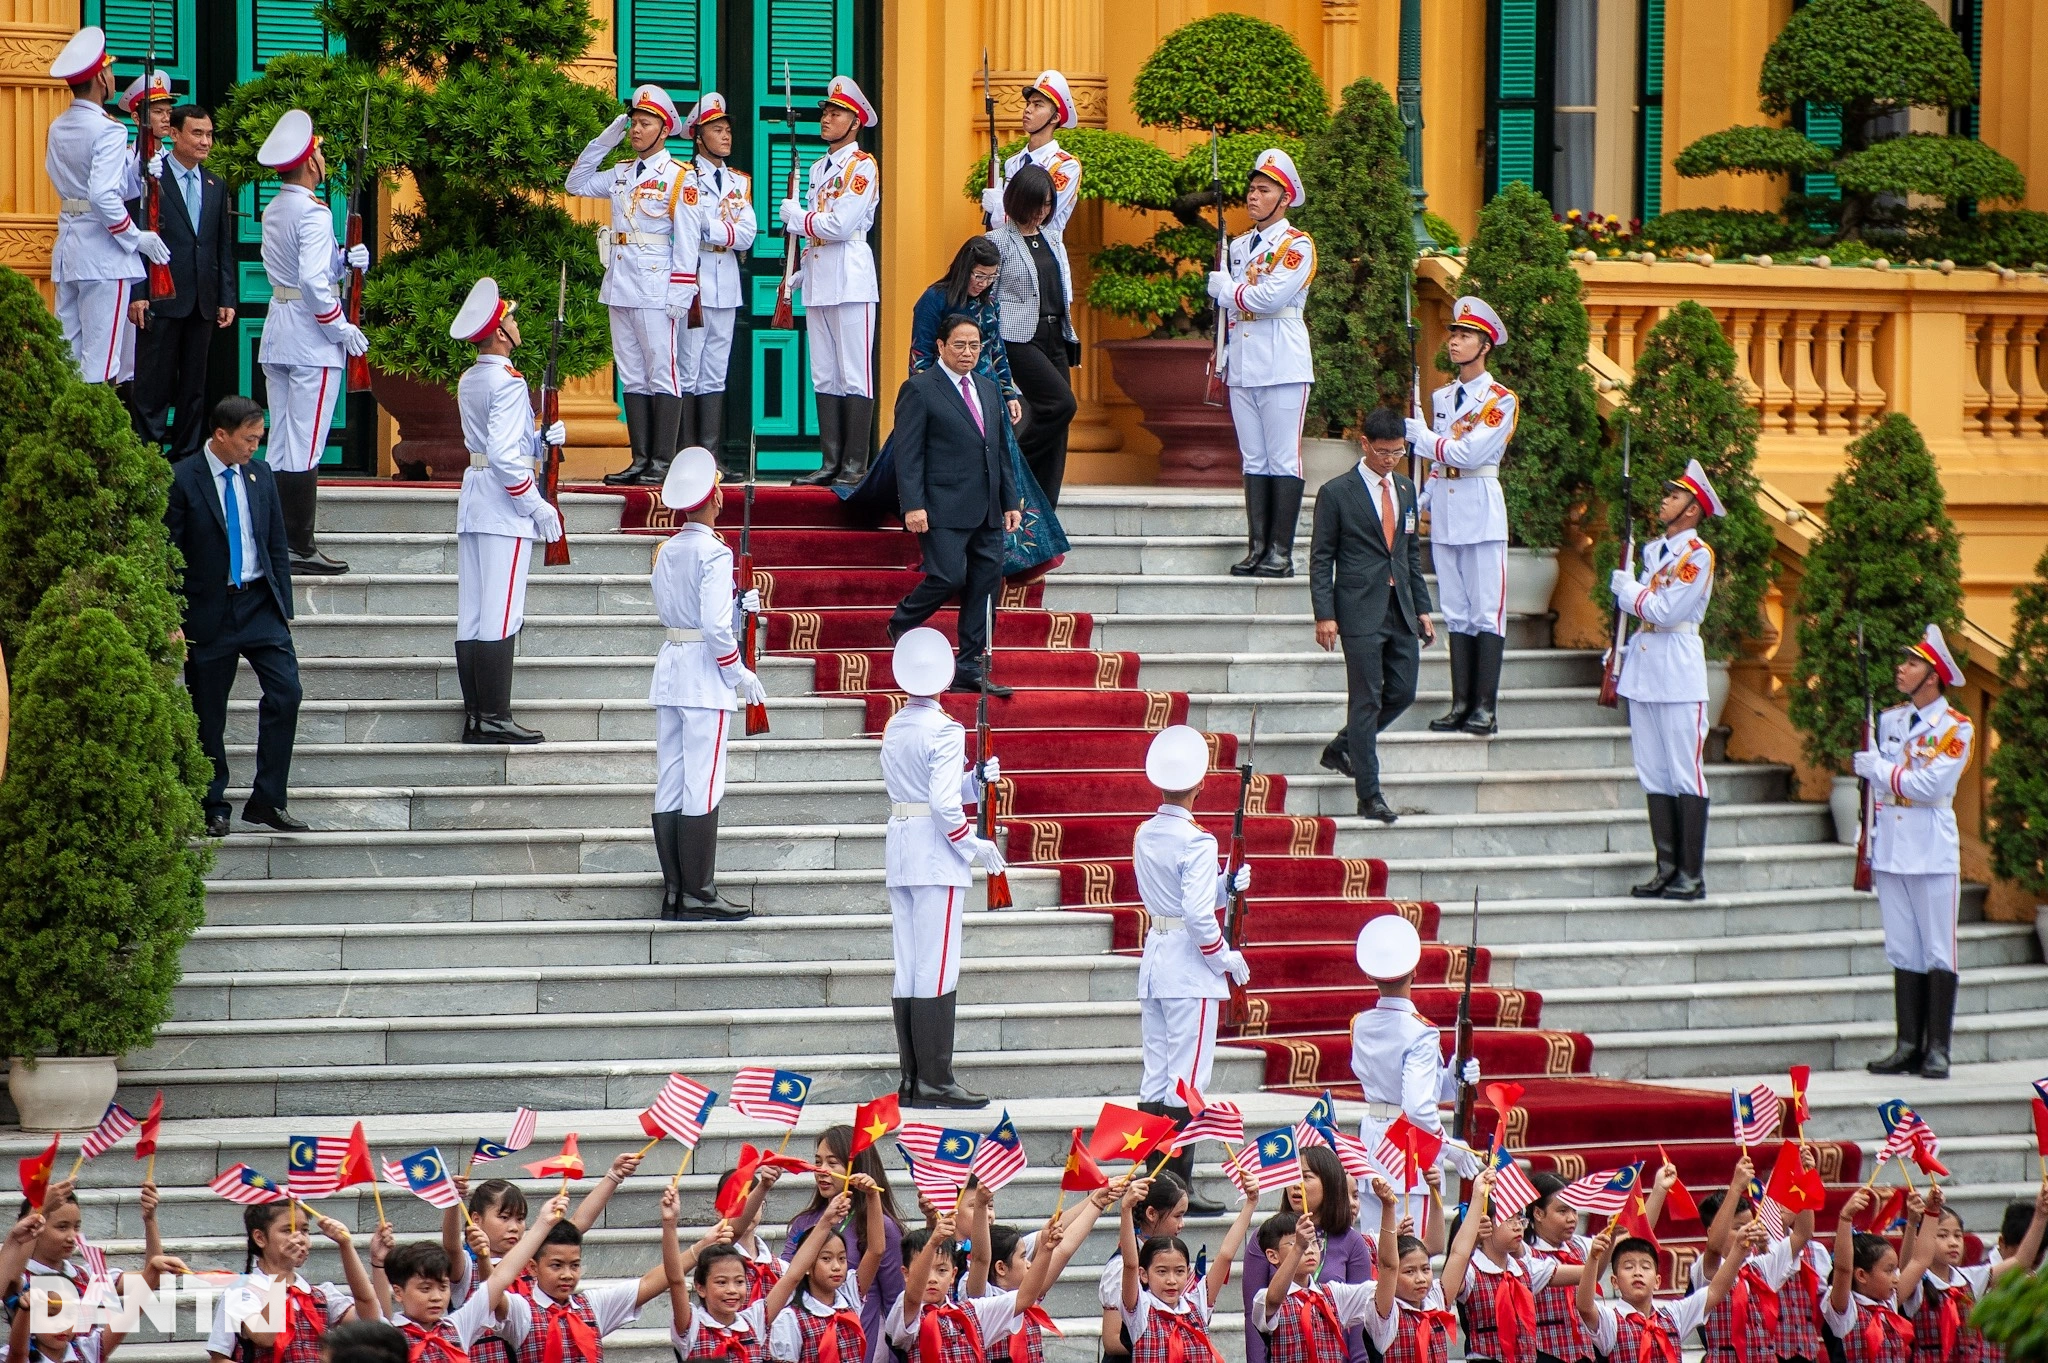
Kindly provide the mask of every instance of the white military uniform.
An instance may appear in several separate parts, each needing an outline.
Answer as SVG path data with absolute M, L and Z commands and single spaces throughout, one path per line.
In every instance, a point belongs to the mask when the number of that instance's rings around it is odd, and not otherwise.
M 534 517 L 547 506 L 534 469 L 544 452 L 527 385 L 506 356 L 480 355 L 458 382 L 456 394 L 470 466 L 465 472 L 458 501 L 458 640 L 502 640 L 516 635 L 522 626 L 532 542 L 544 536 Z
M 1626 647 L 1618 691 L 1629 703 L 1630 742 L 1638 780 L 1646 794 L 1708 796 L 1702 753 L 1707 730 L 1707 669 L 1699 630 L 1710 603 L 1715 569 L 1713 550 L 1690 529 L 1650 542 L 1642 551 L 1646 576 L 1633 590 L 1617 593 L 1618 608 L 1640 621 Z
M 1065 253 L 1062 238 L 1076 208 L 1083 167 L 1079 159 L 1062 149 L 1055 138 L 1036 148 L 1025 147 L 1004 160 L 1002 170 L 1002 184 L 982 191 L 982 204 L 992 230 L 1007 221 L 1002 204 L 1003 186 L 1027 165 L 1035 165 L 1047 172 L 1053 182 L 1054 200 L 1052 210 L 1042 227 L 1053 234 L 1050 239 L 1064 261 Z
M 711 526 L 688 520 L 657 551 L 651 580 L 655 608 L 667 633 L 657 658 L 649 699 L 656 708 L 657 782 L 655 810 L 704 815 L 721 802 L 725 784 L 727 746 L 734 712 L 741 707 L 736 689 L 743 652 L 734 631 L 735 586 L 733 553 Z
M 1370 1149 L 1376 1146 L 1389 1127 L 1404 1114 L 1413 1127 L 1446 1139 L 1442 1162 L 1462 1168 L 1456 1147 L 1450 1144 L 1438 1107 L 1457 1098 L 1457 1076 L 1442 1057 L 1439 1028 L 1420 1016 L 1409 999 L 1382 996 L 1373 1008 L 1357 1014 L 1352 1027 L 1352 1070 L 1368 1109 L 1361 1122 L 1360 1137 Z M 1429 1196 L 1427 1185 L 1420 1185 L 1407 1196 L 1406 1212 L 1420 1225 Z M 1360 1214 L 1376 1224 L 1378 1200 L 1366 1186 L 1359 1187 Z
M 624 137 L 624 129 L 615 123 L 587 146 L 569 170 L 565 187 L 570 195 L 610 200 L 611 216 L 605 278 L 599 296 L 609 309 L 614 368 L 625 393 L 679 396 L 684 392 L 679 350 L 686 320 L 670 318 L 668 310 L 686 308 L 697 292 L 701 232 L 696 193 L 687 168 L 659 146 L 643 159 L 630 155 L 605 171 L 598 167 Z M 654 452 L 664 460 L 675 453 L 670 450 Z
M 913 695 L 884 728 L 880 758 L 892 812 L 885 833 L 885 869 L 891 913 L 895 973 L 892 996 L 902 998 L 936 998 L 955 992 L 962 946 L 962 921 L 972 880 L 970 867 L 976 841 L 973 825 L 963 813 L 963 804 L 978 798 L 972 771 L 966 770 L 963 726 L 948 716 L 936 698 Z
M 1232 953 L 1219 923 L 1218 912 L 1229 900 L 1229 886 L 1219 866 L 1217 839 L 1197 824 L 1190 810 L 1164 803 L 1136 832 L 1133 849 L 1134 875 L 1149 921 L 1138 978 L 1143 1064 L 1139 1101 L 1177 1105 L 1176 1080 L 1199 1092 L 1210 1082 L 1221 1003 L 1229 997 L 1226 970 Z
M 345 339 L 349 329 L 337 285 L 347 273 L 346 261 L 334 231 L 331 209 L 303 185 L 285 184 L 263 212 L 261 258 L 273 293 L 259 347 L 270 403 L 267 460 L 276 472 L 303 473 L 316 469 L 325 450 L 335 408 L 344 389 Z
M 679 334 L 678 364 L 682 393 L 715 394 L 725 390 L 737 314 L 744 301 L 744 285 L 738 255 L 751 249 L 758 233 L 750 177 L 726 165 L 718 165 L 701 156 L 694 163 L 692 176 L 699 235 L 698 281 L 704 324 L 701 328 L 684 328 Z
M 140 251 L 145 235 L 124 204 L 142 192 L 139 176 L 124 126 L 98 103 L 76 98 L 50 124 L 44 168 L 59 198 L 58 230 L 50 264 L 57 312 L 65 339 L 87 383 L 114 383 L 132 377 L 134 334 L 127 310 L 135 282 L 147 277 L 146 263 Z
M 1959 889 L 1959 835 L 1952 802 L 1975 741 L 1970 720 L 1940 696 L 1923 709 L 1904 703 L 1879 714 L 1874 742 L 1881 765 L 1871 787 L 1876 808 L 1870 849 L 1874 884 L 1882 912 L 1887 960 L 1894 969 L 1913 972 L 1957 971 L 1956 930 Z
M 1290 225 L 1284 215 L 1260 229 L 1234 239 L 1228 253 L 1231 288 L 1224 302 L 1227 311 L 1226 380 L 1245 475 L 1302 478 L 1300 439 L 1307 397 L 1315 374 L 1302 308 L 1317 267 L 1315 246 L 1308 234 Z
M 1430 511 L 1432 557 L 1438 580 L 1441 613 L 1448 633 L 1505 635 L 1505 572 L 1508 531 L 1504 498 L 1498 480 L 1498 469 L 1518 421 L 1518 397 L 1483 371 L 1477 377 L 1440 387 L 1432 395 L 1432 424 L 1427 432 L 1416 431 L 1411 418 L 1411 439 L 1430 462 L 1429 478 L 1418 498 Z
M 879 209 L 879 167 L 874 157 L 851 140 L 811 166 L 803 213 L 784 213 L 784 226 L 806 239 L 799 268 L 814 390 L 820 395 L 873 397 L 872 356 L 879 291 L 875 262 L 867 238 Z

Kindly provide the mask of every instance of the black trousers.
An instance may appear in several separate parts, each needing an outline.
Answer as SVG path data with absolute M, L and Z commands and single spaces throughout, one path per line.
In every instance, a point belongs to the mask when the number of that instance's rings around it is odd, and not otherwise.
M 1415 699 L 1419 666 L 1420 641 L 1402 618 L 1391 587 L 1380 630 L 1370 635 L 1343 634 L 1340 640 L 1346 663 L 1347 693 L 1347 724 L 1336 738 L 1349 744 L 1358 798 L 1366 799 L 1380 792 L 1380 774 L 1375 737 L 1408 709 Z
M 136 370 L 132 396 L 141 438 L 157 447 L 168 442 L 172 461 L 199 453 L 203 445 L 208 356 L 217 327 L 213 315 L 196 308 L 186 317 L 150 316 L 148 326 L 138 330 L 136 338 Z M 167 427 L 175 408 L 174 424 Z
M 985 622 L 988 602 L 1000 584 L 1004 550 L 1004 531 L 984 526 L 967 529 L 936 527 L 919 536 L 924 578 L 896 607 L 889 626 L 896 636 L 922 625 L 936 612 L 957 597 L 960 603 L 958 658 L 978 660 L 986 644 Z
M 224 738 L 229 697 L 240 659 L 247 658 L 260 683 L 256 769 L 252 785 L 252 803 L 284 809 L 302 689 L 290 629 L 268 585 L 260 580 L 228 596 L 233 625 L 220 638 L 189 650 L 185 672 L 203 750 L 213 763 L 214 773 L 204 804 L 207 816 L 226 815 L 230 808 L 225 796 L 229 774 Z
M 1066 465 L 1070 427 L 1078 405 L 1071 386 L 1066 343 L 1058 325 L 1041 325 L 1037 337 L 1030 343 L 1006 347 L 1013 377 L 1020 390 L 1026 410 L 1024 422 L 1017 434 L 1021 454 L 1051 504 L 1057 506 Z

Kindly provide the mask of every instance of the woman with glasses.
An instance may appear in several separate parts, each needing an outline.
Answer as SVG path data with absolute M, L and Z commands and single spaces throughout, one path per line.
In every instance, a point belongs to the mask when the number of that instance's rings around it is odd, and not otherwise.
M 1057 199 L 1055 182 L 1046 168 L 1028 164 L 1011 177 L 1003 192 L 1004 219 L 987 234 L 1000 253 L 1001 275 L 996 294 L 1009 361 L 1029 414 L 1019 435 L 1023 458 L 1055 507 L 1064 476 L 1069 430 L 1077 408 L 1069 372 L 1078 355 L 1078 340 L 1070 319 L 1071 279 L 1061 233 L 1053 224 Z

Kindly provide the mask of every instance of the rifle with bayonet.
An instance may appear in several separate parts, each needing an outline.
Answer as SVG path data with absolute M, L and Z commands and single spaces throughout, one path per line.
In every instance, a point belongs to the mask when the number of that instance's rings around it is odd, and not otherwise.
M 789 329 L 794 327 L 793 291 L 798 258 L 798 233 L 784 224 L 785 248 L 784 271 L 771 321 L 772 329 Z M 797 127 L 789 63 L 784 60 L 785 114 L 789 129 L 790 161 L 786 194 L 787 199 L 798 199 Z
M 359 143 L 350 171 L 350 201 L 346 224 L 346 245 L 352 249 L 364 241 L 364 203 L 371 177 L 369 172 L 371 91 L 365 88 Z M 351 325 L 360 328 L 365 271 L 351 267 L 346 287 L 347 319 Z M 372 386 L 369 364 L 366 353 L 348 357 L 347 392 L 369 392 Z M 568 563 L 565 541 L 557 541 L 564 544 L 561 562 Z
M 1474 1053 L 1474 1029 L 1472 1019 L 1472 993 L 1476 967 L 1478 924 L 1478 891 L 1475 885 L 1472 903 L 1472 919 L 1470 939 L 1464 962 L 1465 974 L 1456 1025 L 1456 1045 L 1453 1063 L 1453 1072 L 1458 1088 L 1453 1127 L 1453 1138 L 1469 1146 L 1469 1127 L 1476 1086 L 1465 1081 L 1465 1070 Z
M 1859 781 L 1859 826 L 1853 886 L 1857 891 L 1870 891 L 1874 883 L 1871 840 L 1875 810 L 1875 800 L 1871 783 L 1865 778 Z M 1874 739 L 1874 704 L 1867 663 L 1863 625 L 1859 618 L 1856 634 L 1856 649 L 1865 710 L 1860 749 L 1870 749 Z
M 756 489 L 757 452 L 754 432 L 750 428 L 748 475 L 744 490 L 742 528 L 735 566 L 737 596 L 742 597 L 754 588 L 754 565 L 751 550 L 751 521 Z M 756 617 L 741 604 L 740 609 L 740 639 L 744 666 L 751 672 L 758 668 L 758 646 Z M 765 702 L 751 702 L 745 708 L 745 731 L 749 738 L 769 733 L 770 725 Z
M 1407 332 L 1411 379 L 1410 388 L 1410 417 L 1419 421 L 1424 420 L 1418 351 L 1419 341 L 1419 326 L 1414 315 L 1414 274 L 1412 264 L 1409 269 L 1404 294 L 1404 321 Z M 1424 484 L 1424 470 L 1427 462 L 1420 447 L 1410 441 L 1411 480 L 1419 497 Z
M 987 763 L 991 756 L 991 728 L 989 718 L 989 691 L 993 683 L 994 633 L 993 596 L 985 599 L 985 639 L 982 661 L 982 682 L 976 710 L 977 750 L 976 773 L 981 790 L 977 808 L 977 836 L 985 840 L 994 838 L 993 810 L 998 793 L 987 778 Z M 1009 908 L 1014 903 L 1005 870 L 989 873 L 987 885 L 987 909 L 994 910 Z
M 1618 708 L 1618 686 L 1627 643 L 1628 614 L 1617 598 L 1610 647 L 1604 660 L 1598 704 L 1607 708 Z M 1620 496 L 1626 529 L 1626 536 L 1621 566 L 1633 573 L 1635 558 L 1635 526 L 1631 501 L 1631 427 L 1625 413 L 1623 419 L 1623 445 Z
M 1223 932 L 1228 950 L 1241 952 L 1247 927 L 1248 905 L 1246 894 L 1235 887 L 1237 871 L 1248 861 L 1244 826 L 1254 779 L 1257 709 L 1254 705 L 1251 715 L 1248 739 L 1237 768 L 1240 786 L 1233 822 L 1230 852 L 1225 874 L 1229 896 Z M 1229 995 L 1222 1019 L 1223 1025 L 1241 1030 L 1250 1022 L 1249 1001 L 1245 985 L 1231 978 L 1228 982 Z
M 155 100 L 154 84 L 157 23 L 157 4 L 151 0 L 149 42 L 144 62 L 142 98 L 137 108 L 137 154 L 139 159 L 147 230 L 161 234 L 161 183 L 151 172 L 151 163 L 156 157 L 158 144 L 153 124 Z M 147 267 L 148 296 L 154 301 L 168 301 L 175 296 L 175 284 L 168 262 L 152 262 Z
M 1212 406 L 1225 406 L 1229 400 L 1225 383 L 1226 350 L 1228 334 L 1228 307 L 1222 300 L 1215 300 L 1215 318 L 1213 347 L 1209 362 L 1203 403 Z M 1219 152 L 1220 129 L 1212 127 L 1211 152 L 1211 191 L 1216 207 L 1217 271 L 1227 274 L 1229 270 L 1229 246 L 1224 213 L 1224 201 Z
M 560 420 L 560 396 L 561 388 L 560 357 L 564 338 L 566 306 L 566 262 L 562 262 L 558 289 L 558 307 L 551 324 L 549 345 L 543 372 L 541 392 L 541 423 L 544 432 Z M 545 546 L 544 564 L 553 567 L 567 566 L 572 561 L 566 535 L 566 517 L 562 517 L 558 498 L 563 459 L 562 446 L 544 443 L 542 487 L 545 500 L 555 510 L 563 525 L 563 535 Z
M 989 147 L 989 159 L 985 188 L 996 189 L 999 182 L 999 140 L 995 112 L 996 108 L 991 86 L 988 49 L 984 47 L 982 79 L 985 115 L 988 123 Z M 992 225 L 993 219 L 991 214 L 984 211 L 984 226 Z

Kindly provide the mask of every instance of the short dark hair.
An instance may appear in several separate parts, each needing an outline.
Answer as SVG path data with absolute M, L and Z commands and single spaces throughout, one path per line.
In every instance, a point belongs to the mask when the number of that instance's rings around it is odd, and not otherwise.
M 213 432 L 237 432 L 250 423 L 265 418 L 265 409 L 249 397 L 235 394 L 223 398 L 213 407 L 209 429 Z
M 1405 439 L 1406 431 L 1405 420 L 1399 411 L 1388 407 L 1377 407 L 1366 414 L 1361 429 L 1365 440 L 1382 440 Z
M 468 1207 L 472 1217 L 478 1217 L 495 1207 L 504 1216 L 525 1220 L 529 1213 L 527 1199 L 515 1183 L 502 1178 L 490 1178 L 471 1185 Z
M 1647 1255 L 1655 1264 L 1660 1259 L 1658 1248 L 1654 1242 L 1646 1238 L 1638 1236 L 1631 1236 L 1623 1239 L 1616 1244 L 1610 1257 L 1610 1262 L 1616 1262 L 1623 1254 L 1636 1253 Z
M 1859 1271 L 1869 1271 L 1875 1269 L 1887 1251 L 1893 1248 L 1889 1241 L 1881 1235 L 1865 1232 L 1855 1232 L 1853 1239 L 1853 1267 Z
M 402 1331 L 383 1320 L 352 1320 L 330 1327 L 320 1336 L 320 1351 L 329 1363 L 408 1363 L 409 1345 Z
M 2007 1205 L 2001 1217 L 1999 1240 L 2006 1246 L 2016 1251 L 2030 1226 L 2034 1212 L 2033 1202 L 2016 1201 Z M 2043 1251 L 2036 1256 L 2036 1265 L 2021 1265 L 2022 1270 L 2035 1268 L 2044 1258 L 2048 1258 L 2048 1244 L 2044 1244 Z
M 204 118 L 211 122 L 214 117 L 207 108 L 197 103 L 185 103 L 174 106 L 170 111 L 169 120 L 173 129 L 182 129 L 186 122 L 194 118 Z
M 736 1247 L 729 1243 L 713 1244 L 705 1249 L 694 1264 L 693 1281 L 700 1289 L 708 1284 L 712 1268 L 722 1261 L 729 1259 L 740 1261 L 744 1266 L 745 1258 Z
M 1013 1257 L 1022 1238 L 1021 1232 L 1013 1226 L 997 1223 L 990 1226 L 989 1235 L 992 1265 L 1006 1263 Z
M 948 312 L 941 317 L 938 326 L 937 339 L 942 342 L 949 341 L 953 334 L 963 326 L 974 328 L 979 336 L 980 330 L 979 320 L 964 312 Z
M 929 1243 L 932 1233 L 929 1227 L 920 1227 L 903 1235 L 900 1242 L 901 1258 L 904 1266 L 908 1267 Z M 949 1257 L 953 1263 L 956 1274 L 964 1273 L 967 1266 L 968 1254 L 960 1248 L 960 1242 L 956 1239 L 951 1243 Z
M 1261 1251 L 1276 1251 L 1284 1239 L 1297 1231 L 1299 1218 L 1296 1214 L 1282 1210 L 1269 1217 L 1259 1225 L 1257 1237 Z
M 542 1242 L 542 1247 L 553 1245 L 580 1246 L 583 1242 L 583 1232 L 570 1220 L 564 1219 L 557 1222 L 549 1229 Z
M 386 1277 L 394 1289 L 416 1278 L 450 1281 L 453 1276 L 449 1257 L 441 1245 L 432 1241 L 417 1241 L 396 1247 L 385 1260 Z
M 1027 164 L 1011 177 L 1003 192 L 1003 207 L 1006 217 L 1013 222 L 1029 221 L 1049 214 L 1054 201 L 1054 187 L 1050 174 L 1036 164 Z

